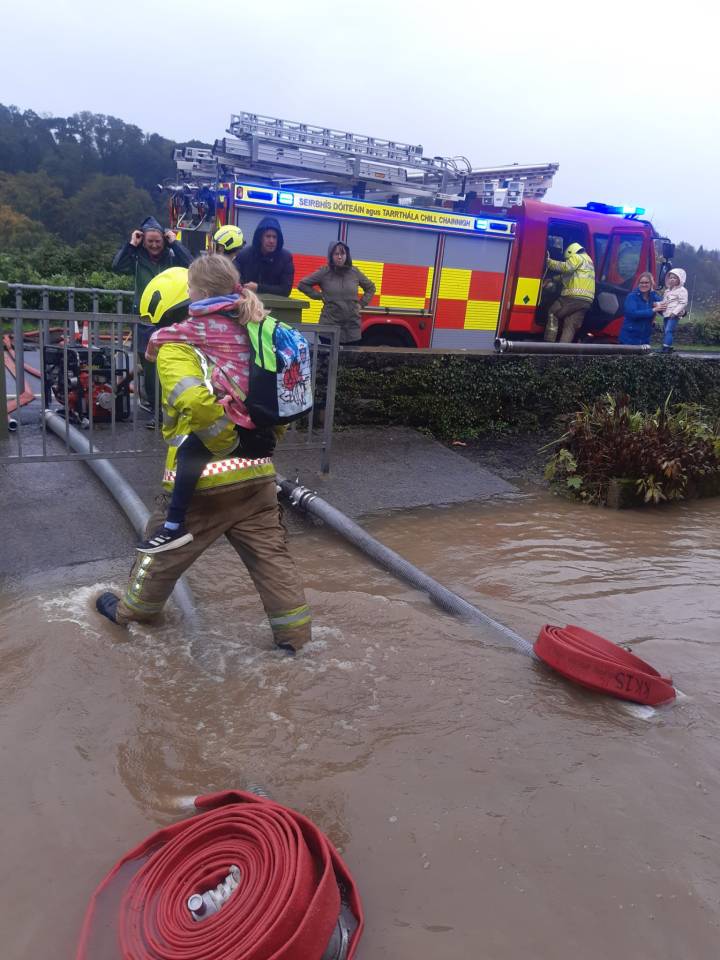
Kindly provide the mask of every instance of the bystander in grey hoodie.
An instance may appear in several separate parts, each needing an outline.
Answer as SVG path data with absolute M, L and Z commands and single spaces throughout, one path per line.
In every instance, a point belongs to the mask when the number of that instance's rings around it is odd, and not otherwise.
M 359 342 L 362 333 L 360 308 L 369 304 L 376 290 L 374 283 L 353 265 L 349 249 L 346 244 L 334 240 L 328 247 L 328 265 L 320 268 L 298 282 L 298 288 L 305 296 L 324 301 L 320 317 L 320 323 L 335 324 L 340 327 L 340 343 Z M 339 246 L 345 249 L 346 261 L 343 267 L 334 266 L 332 259 L 333 251 Z M 359 287 L 364 293 L 359 297 Z

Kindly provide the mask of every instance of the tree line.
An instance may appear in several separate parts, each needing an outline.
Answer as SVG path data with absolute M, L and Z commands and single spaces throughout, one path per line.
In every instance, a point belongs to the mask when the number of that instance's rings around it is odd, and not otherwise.
M 696 249 L 689 243 L 681 242 L 676 247 L 673 265 L 685 269 L 687 276 L 687 284 L 690 300 L 690 313 L 693 320 L 710 315 L 720 321 L 720 251 L 715 249 L 711 250 L 705 249 L 702 245 Z
M 12 282 L 121 287 L 129 280 L 110 273 L 111 256 L 133 227 L 151 214 L 168 223 L 167 199 L 157 187 L 176 174 L 172 153 L 178 144 L 155 133 L 146 134 L 138 127 L 111 116 L 82 111 L 70 117 L 52 117 L 0 104 L 0 279 Z M 189 145 L 204 145 L 193 140 Z

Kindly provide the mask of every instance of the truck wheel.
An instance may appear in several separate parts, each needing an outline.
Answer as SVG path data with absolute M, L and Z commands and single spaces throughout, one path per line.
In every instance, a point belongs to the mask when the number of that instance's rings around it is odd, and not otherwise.
M 411 338 L 403 332 L 389 327 L 378 326 L 372 328 L 362 336 L 362 345 L 371 346 L 408 347 L 414 347 L 415 345 Z

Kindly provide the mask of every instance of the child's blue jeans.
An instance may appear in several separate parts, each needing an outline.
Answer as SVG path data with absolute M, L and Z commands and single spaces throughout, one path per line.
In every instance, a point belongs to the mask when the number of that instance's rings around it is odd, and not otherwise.
M 678 323 L 678 316 L 672 316 L 670 317 L 664 318 L 664 327 L 663 346 L 670 347 L 673 345 L 673 335 Z

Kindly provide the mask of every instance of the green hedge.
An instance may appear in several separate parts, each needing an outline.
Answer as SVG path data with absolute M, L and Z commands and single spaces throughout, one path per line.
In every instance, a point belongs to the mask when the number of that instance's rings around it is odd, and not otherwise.
M 570 414 L 607 393 L 627 392 L 638 409 L 653 410 L 663 405 L 672 390 L 672 402 L 700 402 L 720 415 L 720 361 L 659 356 L 587 357 L 538 357 L 455 355 L 442 356 L 420 352 L 397 354 L 345 351 L 341 356 L 335 417 L 338 424 L 401 424 L 427 430 L 440 439 L 474 439 L 481 436 L 535 431 L 553 427 L 558 415 Z

